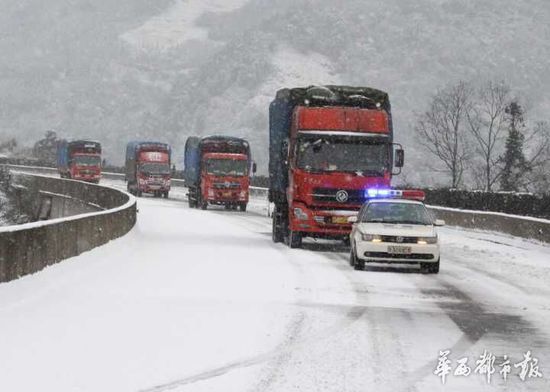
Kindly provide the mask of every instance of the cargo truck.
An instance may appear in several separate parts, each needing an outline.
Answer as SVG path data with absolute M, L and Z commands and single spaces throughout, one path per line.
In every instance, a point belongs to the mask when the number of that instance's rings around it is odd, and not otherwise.
M 404 161 L 404 153 L 400 145 L 393 142 L 393 130 L 390 104 L 387 92 L 366 87 L 329 86 L 310 86 L 310 87 L 279 90 L 270 106 L 269 119 L 269 199 L 274 205 L 272 217 L 272 238 L 274 242 L 285 242 L 291 247 L 301 247 L 303 237 L 338 239 L 348 242 L 351 229 L 348 217 L 355 215 L 368 196 L 368 189 L 389 188 L 392 175 L 399 173 Z
M 135 141 L 127 144 L 126 152 L 125 171 L 128 192 L 140 197 L 144 193 L 152 194 L 156 197 L 163 197 L 168 198 L 171 186 L 171 147 L 167 144 L 158 142 L 140 141 Z
M 185 158 L 184 176 L 185 184 L 188 188 L 188 199 L 190 208 L 197 208 L 206 209 L 208 205 L 222 205 L 229 209 L 240 208 L 241 212 L 246 210 L 249 198 L 250 174 L 256 171 L 256 165 L 252 162 L 249 143 L 244 139 L 226 136 L 210 136 L 205 138 L 189 137 L 186 142 L 185 149 Z
M 75 141 L 60 140 L 57 145 L 57 167 L 61 178 L 65 178 L 79 180 L 96 183 L 100 182 L 101 174 L 101 145 L 99 142 L 87 140 L 73 140 Z

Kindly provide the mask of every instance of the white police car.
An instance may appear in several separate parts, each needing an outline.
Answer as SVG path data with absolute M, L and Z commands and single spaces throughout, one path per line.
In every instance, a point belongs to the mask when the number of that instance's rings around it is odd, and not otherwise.
M 369 200 L 364 204 L 356 217 L 350 217 L 349 222 L 354 224 L 350 236 L 351 247 L 350 264 L 357 270 L 363 270 L 366 263 L 370 262 L 383 263 L 419 264 L 423 273 L 438 273 L 440 262 L 440 250 L 436 226 L 444 226 L 444 221 L 434 219 L 423 203 L 424 197 L 424 191 L 408 190 L 368 190 Z

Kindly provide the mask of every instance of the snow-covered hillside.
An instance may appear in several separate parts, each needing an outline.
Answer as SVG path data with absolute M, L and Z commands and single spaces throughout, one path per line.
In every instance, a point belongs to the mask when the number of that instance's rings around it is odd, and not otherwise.
M 0 105 L 3 114 L 0 127 L 6 133 L 25 136 L 26 141 L 37 139 L 47 128 L 58 128 L 63 135 L 90 136 L 103 141 L 108 160 L 121 164 L 125 142 L 136 137 L 162 139 L 174 144 L 177 154 L 181 154 L 186 137 L 193 134 L 229 133 L 248 137 L 253 144 L 260 171 L 266 173 L 267 127 L 267 106 L 276 89 L 284 86 L 329 83 L 342 83 L 373 86 L 389 91 L 393 102 L 397 136 L 408 151 L 408 172 L 415 171 L 421 157 L 412 133 L 414 113 L 425 109 L 430 96 L 439 86 L 458 80 L 506 79 L 517 93 L 528 98 L 530 118 L 548 120 L 550 81 L 549 67 L 550 49 L 550 3 L 546 0 L 424 0 L 412 2 L 398 1 L 350 0 L 339 3 L 328 0 L 186 0 L 149 2 L 144 0 L 95 1 L 77 0 L 68 3 L 62 0 L 13 2 L 0 0 L 4 11 L 0 16 L 0 49 L 4 55 L 0 61 Z

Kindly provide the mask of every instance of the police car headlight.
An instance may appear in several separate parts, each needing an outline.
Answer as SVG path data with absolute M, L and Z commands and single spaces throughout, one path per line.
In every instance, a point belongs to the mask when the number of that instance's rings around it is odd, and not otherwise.
M 377 235 L 361 233 L 362 240 L 365 241 L 378 243 L 382 242 L 382 240 L 381 236 Z
M 417 244 L 422 245 L 430 244 L 434 244 L 438 242 L 438 237 L 436 236 L 432 237 L 422 237 L 418 238 L 417 243 Z

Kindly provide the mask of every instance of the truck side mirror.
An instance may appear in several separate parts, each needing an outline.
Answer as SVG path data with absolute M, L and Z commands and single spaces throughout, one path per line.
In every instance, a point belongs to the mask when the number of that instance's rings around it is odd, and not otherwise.
M 252 172 L 255 173 L 256 173 L 257 169 L 257 165 L 256 162 L 253 162 L 252 167 Z
M 404 150 L 400 148 L 396 150 L 395 151 L 395 167 L 402 168 L 404 165 Z

